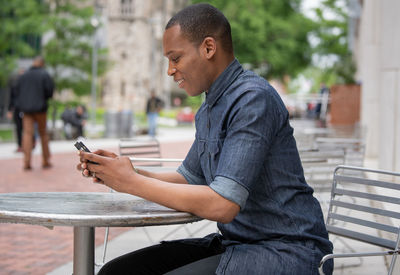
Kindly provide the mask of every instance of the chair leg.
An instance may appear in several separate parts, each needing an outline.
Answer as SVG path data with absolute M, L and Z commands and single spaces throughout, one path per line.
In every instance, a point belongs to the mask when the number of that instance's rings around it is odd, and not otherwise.
M 105 262 L 106 254 L 108 242 L 109 231 L 109 227 L 106 227 L 105 232 L 103 247 L 103 249 L 102 264 L 106 263 Z
M 396 245 L 395 249 L 396 247 L 395 253 L 393 255 L 391 263 L 389 269 L 388 275 L 390 275 L 392 274 L 396 263 L 397 257 L 400 252 L 399 248 L 400 244 L 400 230 L 399 228 L 399 233 L 397 237 Z

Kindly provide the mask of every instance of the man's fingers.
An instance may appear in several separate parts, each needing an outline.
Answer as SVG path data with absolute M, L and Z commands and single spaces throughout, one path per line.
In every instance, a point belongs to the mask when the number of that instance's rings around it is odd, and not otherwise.
M 84 163 L 83 162 L 82 167 L 88 170 L 92 173 L 97 173 L 101 172 L 101 168 L 102 169 L 99 164 L 90 163 L 88 162 L 89 163 Z
M 107 157 L 114 158 L 118 156 L 116 154 L 102 149 L 99 149 L 93 152 L 93 153 L 98 155 Z
M 92 153 L 84 152 L 81 151 L 80 154 L 81 159 L 83 159 L 83 161 L 81 160 L 82 162 L 89 161 L 94 162 L 100 164 L 102 164 L 105 158 L 105 157 Z
M 100 184 L 104 184 L 104 183 L 101 179 L 97 177 L 93 177 L 93 182 L 96 183 Z
M 83 170 L 82 171 L 82 175 L 85 177 L 90 177 L 91 176 L 91 172 L 89 170 L 85 169 Z
M 98 155 L 105 156 L 106 156 L 108 152 L 102 149 L 98 149 L 94 151 L 93 152 L 93 153 Z

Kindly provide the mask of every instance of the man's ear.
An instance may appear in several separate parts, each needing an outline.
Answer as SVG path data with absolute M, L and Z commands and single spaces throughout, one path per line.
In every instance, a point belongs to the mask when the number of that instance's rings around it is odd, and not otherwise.
M 202 46 L 201 44 L 202 51 L 204 55 L 207 59 L 211 59 L 215 54 L 217 49 L 217 45 L 216 40 L 212 37 L 206 37 L 203 41 Z

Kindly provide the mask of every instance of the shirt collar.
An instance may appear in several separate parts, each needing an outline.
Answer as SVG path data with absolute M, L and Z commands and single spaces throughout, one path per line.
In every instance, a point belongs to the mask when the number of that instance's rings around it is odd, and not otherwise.
M 211 86 L 206 94 L 206 103 L 210 106 L 214 105 L 215 103 L 218 99 L 230 85 L 238 76 L 239 74 L 243 72 L 243 69 L 241 65 L 236 58 L 230 64 L 218 77 Z

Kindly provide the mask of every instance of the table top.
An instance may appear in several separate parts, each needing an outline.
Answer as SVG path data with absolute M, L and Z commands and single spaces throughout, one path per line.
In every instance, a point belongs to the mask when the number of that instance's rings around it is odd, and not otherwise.
M 101 227 L 120 227 L 129 226 L 136 227 L 143 226 L 176 224 L 194 222 L 202 219 L 188 213 L 177 211 L 143 199 L 138 197 L 123 193 L 97 193 L 75 192 L 33 192 L 31 193 L 4 193 L 0 194 L 0 223 L 18 223 L 49 226 L 78 226 Z

